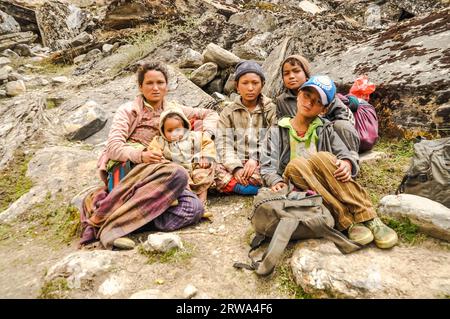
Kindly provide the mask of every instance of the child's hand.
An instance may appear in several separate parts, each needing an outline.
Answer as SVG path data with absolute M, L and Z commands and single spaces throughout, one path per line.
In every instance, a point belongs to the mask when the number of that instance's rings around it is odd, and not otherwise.
M 142 153 L 142 162 L 145 163 L 152 163 L 152 164 L 161 162 L 162 159 L 163 161 L 163 155 L 161 151 L 159 150 L 147 150 L 143 152 Z
M 349 160 L 340 160 L 338 159 L 336 163 L 337 167 L 338 167 L 336 171 L 334 173 L 335 178 L 339 181 L 343 182 L 347 182 L 351 180 L 351 176 L 352 166 Z
M 203 157 L 202 157 L 199 162 L 200 169 L 201 168 L 205 169 L 211 167 L 211 163 L 209 162 L 207 158 Z
M 244 186 L 247 186 L 248 184 L 248 183 L 247 179 L 243 176 L 244 172 L 244 168 L 238 168 L 234 171 L 233 175 L 237 182 L 238 183 Z
M 255 170 L 258 166 L 258 161 L 257 161 L 253 159 L 249 159 L 244 166 L 244 169 L 243 176 L 245 179 L 249 179 L 253 174 Z

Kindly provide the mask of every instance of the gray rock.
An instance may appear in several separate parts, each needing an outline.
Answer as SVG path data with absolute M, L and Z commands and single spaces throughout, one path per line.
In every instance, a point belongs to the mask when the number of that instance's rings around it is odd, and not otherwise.
M 214 79 L 217 74 L 218 70 L 218 68 L 217 64 L 212 62 L 209 62 L 204 64 L 197 69 L 192 72 L 190 76 L 190 80 L 195 84 L 200 87 L 204 87 L 207 84 Z
M 267 48 L 267 43 L 271 36 L 271 32 L 264 32 L 266 33 L 256 35 L 248 41 L 242 45 L 235 46 L 232 52 L 242 59 L 249 60 L 264 60 L 268 57 Z
M 114 48 L 114 45 L 106 43 L 102 46 L 102 51 L 107 54 L 112 53 L 112 49 Z
M 450 130 L 450 104 L 448 103 L 443 105 L 442 105 L 435 110 L 432 116 L 433 120 L 433 122 L 436 126 L 436 128 L 438 131 L 438 133 L 441 129 L 442 131 L 446 131 Z
M 101 295 L 108 297 L 110 297 L 118 294 L 123 291 L 126 287 L 126 286 L 129 281 L 127 278 L 123 278 L 116 275 L 113 275 L 108 278 L 99 286 L 98 291 Z
M 70 45 L 71 41 L 84 31 L 92 24 L 92 15 L 87 11 L 81 9 L 73 4 L 68 4 L 55 1 L 47 1 L 36 10 L 36 19 L 39 27 L 43 45 L 55 50 L 67 49 Z
M 76 289 L 87 287 L 97 277 L 107 272 L 113 268 L 118 257 L 117 253 L 105 250 L 99 250 L 95 251 L 78 251 L 67 256 L 50 268 L 47 273 L 44 280 L 48 282 L 58 278 L 66 278 L 69 288 Z
M 0 57 L 0 67 L 2 67 L 11 63 L 11 60 L 9 58 L 5 57 Z
M 290 44 L 293 39 L 288 37 L 283 40 L 280 45 L 279 45 L 273 50 L 265 61 L 262 67 L 265 73 L 266 79 L 265 84 L 263 88 L 262 93 L 270 97 L 276 97 L 282 92 L 283 86 L 280 69 L 281 64 L 288 54 Z
M 237 13 L 231 16 L 228 22 L 235 25 L 242 26 L 248 29 L 252 29 L 257 31 L 260 33 L 273 31 L 277 26 L 277 20 L 275 16 L 271 12 L 267 11 L 253 10 L 247 10 L 249 11 L 241 12 Z
M 93 41 L 93 36 L 85 31 L 84 31 L 78 35 L 74 38 L 70 40 L 70 45 L 73 47 L 84 45 L 89 43 Z
M 31 57 L 35 55 L 33 51 L 32 53 L 31 47 L 26 44 L 17 44 L 14 48 L 14 52 L 16 52 L 19 56 L 26 57 Z
M 241 60 L 236 55 L 228 51 L 213 43 L 209 43 L 206 48 L 202 54 L 204 62 L 213 62 L 217 64 L 221 68 L 226 68 L 231 66 L 235 66 Z
M 166 252 L 173 248 L 181 249 L 183 248 L 183 244 L 179 236 L 175 234 L 165 233 L 158 233 L 154 234 L 150 234 L 147 239 L 147 241 L 142 244 L 143 249 L 149 252 L 154 252 L 152 251 L 161 252 Z
M 227 99 L 228 98 L 224 95 L 220 93 L 216 92 L 212 93 L 211 95 L 215 100 L 219 102 L 226 101 Z
M 324 240 L 310 240 L 299 243 L 291 259 L 291 266 L 296 283 L 303 288 L 305 292 L 312 294 L 316 297 L 369 298 L 436 298 L 443 295 L 447 295 L 450 291 L 450 268 L 441 266 L 450 263 L 450 254 L 444 250 L 431 250 L 420 247 L 395 247 L 389 250 L 385 250 L 369 247 L 353 253 L 345 255 L 341 253 L 332 242 Z
M 79 64 L 83 62 L 85 60 L 86 54 L 81 54 L 83 55 L 80 55 L 74 58 L 73 62 L 75 63 L 73 64 Z
M 20 80 L 18 81 L 8 82 L 6 85 L 6 92 L 8 96 L 16 96 L 26 92 L 26 87 L 24 81 Z
M 70 80 L 65 76 L 59 76 L 57 77 L 53 77 L 51 80 L 53 84 L 63 84 L 68 82 Z
M 27 176 L 31 178 L 35 186 L 27 193 L 21 197 L 0 214 L 0 222 L 10 222 L 29 210 L 34 205 L 44 202 L 47 193 L 55 194 L 62 191 L 64 193 L 73 191 L 74 186 L 80 190 L 89 185 L 98 185 L 98 177 L 96 173 L 96 165 L 99 154 L 89 150 L 80 150 L 74 147 L 55 146 L 41 149 L 37 152 L 30 162 L 28 166 Z M 3 143 L 13 150 L 23 143 L 26 138 L 23 134 L 31 135 L 33 131 L 19 123 L 18 125 L 12 127 L 10 133 L 16 144 L 11 144 L 8 138 L 2 140 Z M 35 122 L 40 129 L 47 128 L 41 123 L 39 123 L 39 117 L 35 115 L 29 117 Z M 75 180 L 79 180 L 76 186 L 71 183 Z M 8 122 L 3 125 L 13 125 L 17 123 L 11 124 Z M 5 157 L 11 156 L 7 153 Z M 26 128 L 31 132 L 27 132 Z
M 448 241 L 450 241 L 450 209 L 439 203 L 424 197 L 408 194 L 401 194 L 397 195 L 388 195 L 382 198 L 379 205 L 378 210 L 379 213 L 397 218 L 406 217 L 414 224 L 418 226 L 420 231 L 430 236 Z
M 20 74 L 16 72 L 11 72 L 8 76 L 8 81 L 16 81 L 21 80 L 25 82 L 26 82 L 27 78 Z M 1 80 L 1 76 L 0 74 L 0 78 Z M 0 72 L 1 74 L 1 69 Z
M 9 78 L 9 74 L 13 71 L 13 68 L 8 65 L 3 65 L 5 66 L 0 67 L 0 81 L 1 81 L 5 80 Z
M 9 34 L 1 35 L 0 36 L 0 51 L 7 49 L 10 49 L 14 47 L 18 44 L 24 43 L 28 44 L 34 42 L 37 38 L 38 36 L 34 33 L 30 31 L 28 32 L 18 32 Z
M 315 73 L 320 73 L 328 75 L 336 81 L 338 86 L 351 86 L 357 75 L 367 74 L 370 80 L 377 86 L 376 91 L 382 93 L 377 95 L 372 94 L 371 101 L 377 109 L 378 114 L 389 113 L 389 118 L 383 118 L 379 119 L 383 127 L 389 127 L 393 134 L 407 132 L 411 136 L 434 130 L 432 115 L 440 105 L 448 102 L 450 79 L 447 75 L 450 64 L 450 60 L 445 58 L 449 51 L 450 25 L 444 21 L 450 12 L 450 8 L 442 11 L 434 12 L 422 18 L 418 18 L 393 26 L 384 32 L 376 33 L 366 41 L 355 45 L 349 46 L 346 51 L 339 50 L 332 50 L 317 56 L 312 66 Z M 436 98 L 436 103 L 423 103 L 423 96 L 426 96 L 425 101 L 431 101 Z M 428 33 L 429 28 L 434 28 L 432 34 Z M 448 98 L 437 99 L 441 95 Z
M 200 67 L 203 63 L 203 58 L 202 54 L 196 51 L 189 48 L 187 48 L 182 52 L 182 56 L 179 63 L 179 67 L 182 68 L 196 68 Z
M 0 98 L 4 98 L 7 97 L 6 91 L 1 89 L 0 90 Z
M 186 299 L 190 299 L 194 297 L 198 292 L 198 290 L 194 285 L 190 284 L 188 284 L 183 291 L 183 297 Z
M 6 34 L 19 32 L 21 31 L 19 23 L 11 16 L 0 10 L 0 34 Z
M 102 52 L 98 49 L 94 49 L 90 51 L 85 55 L 83 61 L 89 61 L 94 59 L 100 56 Z
M 205 88 L 205 90 L 208 94 L 212 94 L 216 92 L 223 92 L 224 82 L 222 78 L 216 78 L 210 82 Z
M 63 124 L 66 131 L 66 137 L 70 140 L 83 140 L 101 130 L 105 124 L 107 120 L 105 112 L 95 101 L 88 101 L 76 111 L 65 120 Z
M 229 95 L 234 92 L 236 91 L 236 84 L 234 78 L 234 74 L 230 74 L 230 75 L 227 80 L 224 86 L 223 92 L 227 95 Z
M 2 56 L 12 59 L 16 59 L 20 57 L 17 53 L 10 49 L 7 49 L 2 52 Z

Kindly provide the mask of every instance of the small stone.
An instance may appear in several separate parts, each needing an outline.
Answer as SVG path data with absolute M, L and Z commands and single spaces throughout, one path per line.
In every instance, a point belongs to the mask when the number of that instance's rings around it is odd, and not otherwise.
M 174 248 L 183 249 L 183 244 L 180 237 L 174 234 L 159 233 L 149 235 L 147 241 L 143 243 L 142 247 L 146 251 L 150 252 L 154 251 L 161 252 L 166 252 Z
M 4 90 L 0 90 L 0 98 L 3 98 L 7 97 L 6 91 Z
M 9 78 L 9 74 L 13 71 L 13 68 L 8 65 L 4 65 L 6 66 L 0 67 L 0 81 L 1 81 L 5 80 Z
M 20 74 L 16 72 L 13 72 L 8 75 L 8 81 L 17 81 L 19 80 L 26 81 L 25 77 Z M 1 75 L 0 78 L 1 80 Z
M 156 284 L 160 285 L 164 284 L 165 281 L 162 279 L 156 279 L 155 282 Z
M 110 54 L 113 48 L 115 46 L 107 43 L 106 43 L 102 46 L 102 50 L 103 52 L 108 54 L 109 52 Z
M 111 276 L 111 277 L 104 281 L 100 286 L 98 290 L 99 293 L 106 296 L 112 296 L 117 294 L 123 290 L 124 288 L 124 284 L 115 276 Z
M 90 51 L 86 54 L 86 55 L 84 59 L 85 61 L 89 61 L 95 58 L 100 55 L 101 55 L 102 52 L 98 49 L 94 49 Z
M 113 241 L 113 246 L 119 249 L 130 250 L 130 249 L 134 249 L 135 245 L 136 245 L 134 241 L 130 239 L 125 237 L 120 237 L 122 238 L 118 238 Z
M 60 76 L 52 78 L 52 83 L 57 84 L 62 84 L 67 82 L 70 80 L 65 76 Z
M 6 94 L 9 96 L 16 96 L 21 94 L 25 92 L 26 91 L 26 87 L 24 81 L 20 80 L 18 81 L 8 82 L 6 85 Z
M 14 48 L 14 52 L 15 52 L 19 55 L 25 57 L 29 57 L 34 56 L 34 54 L 29 46 L 25 44 L 17 44 Z
M 135 293 L 128 298 L 131 299 L 163 299 L 167 297 L 167 296 L 162 293 L 161 292 L 159 289 L 148 289 L 146 290 L 140 291 Z
M 186 299 L 190 299 L 194 297 L 197 294 L 198 290 L 196 287 L 191 284 L 188 284 L 185 288 L 183 292 L 183 297 Z

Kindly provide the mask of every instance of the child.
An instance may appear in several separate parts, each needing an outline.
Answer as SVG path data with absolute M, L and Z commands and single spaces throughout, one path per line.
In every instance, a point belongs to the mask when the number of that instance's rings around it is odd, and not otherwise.
M 331 122 L 318 116 L 325 112 L 335 97 L 336 89 L 333 81 L 325 76 L 313 76 L 301 86 L 297 96 L 297 109 L 295 117 L 285 117 L 278 121 L 278 126 L 268 132 L 262 155 L 262 164 L 261 172 L 265 182 L 275 192 L 287 186 L 286 182 L 290 181 L 298 188 L 304 190 L 312 190 L 319 194 L 323 197 L 324 203 L 332 212 L 339 230 L 348 230 L 349 238 L 363 245 L 369 244 L 373 239 L 379 248 L 389 248 L 395 245 L 398 240 L 397 233 L 382 223 L 373 207 L 367 192 L 357 183 L 352 178 L 358 173 L 358 163 L 349 150 L 334 130 Z
M 235 73 L 236 88 L 239 95 L 233 102 L 225 107 L 221 112 L 218 126 L 217 143 L 218 156 L 221 162 L 217 165 L 215 181 L 217 191 L 225 193 L 236 193 L 246 195 L 255 195 L 262 184 L 259 168 L 260 167 L 259 156 L 260 145 L 267 129 L 275 122 L 275 104 L 261 93 L 265 78 L 261 67 L 256 61 L 243 61 L 237 65 Z
M 155 136 L 147 149 L 154 151 L 160 151 L 165 159 L 183 166 L 189 172 L 189 188 L 196 194 L 205 205 L 207 198 L 207 190 L 213 182 L 214 176 L 214 169 L 213 165 L 216 155 L 215 145 L 208 135 L 195 131 L 191 131 L 191 125 L 181 110 L 177 108 L 169 108 L 161 114 L 159 127 L 161 135 Z
M 311 68 L 307 59 L 300 55 L 291 55 L 284 60 L 281 66 L 281 72 L 285 90 L 282 94 L 278 96 L 276 100 L 277 110 L 277 118 L 280 119 L 287 116 L 294 117 L 297 111 L 297 94 L 301 86 L 310 78 L 311 72 Z M 358 154 L 360 142 L 359 136 L 354 126 L 355 122 L 353 114 L 349 108 L 338 98 L 333 98 L 326 110 L 321 116 L 334 123 L 334 129 L 344 143 L 351 152 L 353 157 L 357 159 L 359 158 Z

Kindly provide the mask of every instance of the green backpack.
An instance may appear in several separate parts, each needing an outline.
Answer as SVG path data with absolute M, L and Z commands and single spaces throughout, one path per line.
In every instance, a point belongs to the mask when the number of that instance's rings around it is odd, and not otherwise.
M 425 197 L 440 203 L 450 208 L 450 137 L 433 140 L 422 140 L 414 145 L 414 153 L 410 167 L 397 190 L 396 194 L 401 193 L 407 193 Z
M 252 212 L 249 218 L 256 233 L 252 241 L 249 256 L 252 262 L 251 265 L 243 263 L 235 263 L 234 268 L 244 268 L 253 270 L 260 275 L 268 275 L 272 272 L 280 258 L 288 243 L 292 239 L 300 239 L 325 238 L 333 241 L 339 250 L 344 253 L 350 253 L 363 247 L 357 243 L 351 241 L 344 235 L 333 228 L 334 224 L 334 220 L 328 209 L 323 205 L 321 195 L 315 195 L 307 196 L 306 192 L 289 191 L 286 187 L 281 191 L 276 193 L 267 188 L 261 188 L 254 199 Z M 256 260 L 250 254 L 259 247 L 265 239 L 272 238 L 268 247 L 260 260 Z

